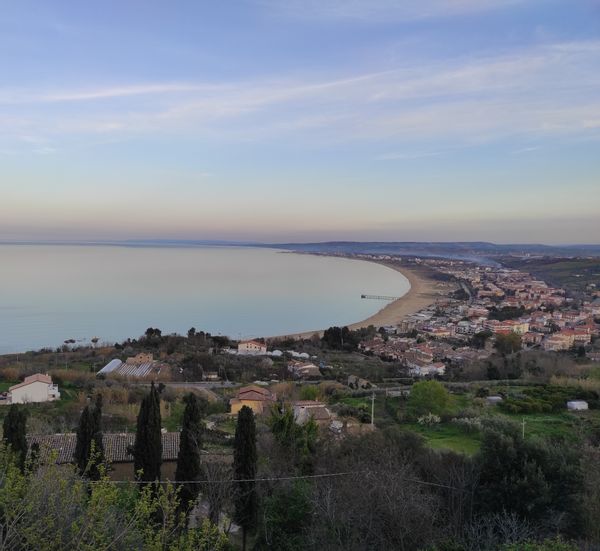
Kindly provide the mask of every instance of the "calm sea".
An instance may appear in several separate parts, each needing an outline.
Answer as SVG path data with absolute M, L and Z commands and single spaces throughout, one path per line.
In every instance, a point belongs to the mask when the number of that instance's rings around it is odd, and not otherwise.
M 269 249 L 222 247 L 174 248 L 159 247 L 137 248 L 104 246 L 0 245 L 0 354 L 61 345 L 66 338 L 88 343 L 93 336 L 110 343 L 143 334 L 147 327 L 158 327 L 165 333 L 186 333 L 190 327 L 235 338 L 284 334 L 317 329 L 360 321 L 382 308 L 385 302 L 360 298 L 361 293 L 396 296 L 404 295 L 410 289 L 407 279 L 396 271 L 370 262 L 294 254 Z

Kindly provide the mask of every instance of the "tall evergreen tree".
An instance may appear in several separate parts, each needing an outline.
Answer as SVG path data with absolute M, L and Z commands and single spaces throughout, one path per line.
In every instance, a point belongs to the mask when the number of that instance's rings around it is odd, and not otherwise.
M 234 442 L 234 460 L 233 465 L 235 485 L 235 508 L 234 519 L 243 529 L 243 550 L 245 551 L 247 531 L 254 527 L 257 512 L 256 475 L 257 462 L 256 439 L 256 431 L 254 414 L 251 408 L 245 406 L 238 412 L 237 424 Z
M 160 407 L 160 397 L 153 381 L 149 394 L 144 397 L 137 420 L 137 428 L 135 441 L 133 450 L 135 475 L 142 481 L 151 482 L 156 480 L 160 480 L 162 457 L 161 420 Z M 142 473 L 141 476 L 138 474 L 141 469 Z
M 191 392 L 184 399 L 186 405 L 184 410 L 176 472 L 176 481 L 198 481 L 201 473 L 201 461 L 202 433 L 203 429 L 202 420 L 204 409 L 203 401 Z M 186 509 L 193 505 L 197 497 L 199 490 L 199 484 L 182 484 L 180 491 L 181 504 Z
M 77 431 L 77 438 L 74 456 L 76 464 L 81 475 L 86 475 L 92 480 L 98 480 L 100 477 L 99 465 L 104 462 L 104 452 L 101 423 L 102 407 L 102 398 L 101 394 L 97 394 L 94 405 L 87 405 L 84 409 L 81 415 Z
M 4 418 L 3 429 L 3 438 L 6 443 L 12 450 L 15 454 L 19 465 L 23 471 L 28 447 L 26 437 L 27 410 L 14 404 L 10 406 L 7 416 Z

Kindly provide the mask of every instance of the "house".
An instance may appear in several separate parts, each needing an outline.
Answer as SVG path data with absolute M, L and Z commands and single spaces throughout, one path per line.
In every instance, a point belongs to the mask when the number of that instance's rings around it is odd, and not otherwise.
M 235 398 L 230 399 L 231 414 L 237 414 L 243 406 L 247 406 L 251 408 L 256 415 L 268 412 L 276 402 L 276 395 L 266 388 L 261 387 L 257 385 L 249 385 L 238 390 L 237 394 Z
M 522 343 L 533 346 L 533 345 L 537 345 L 542 343 L 544 337 L 541 333 L 533 332 L 528 332 L 522 335 Z
M 134 480 L 134 459 L 130 452 L 134 445 L 135 439 L 135 432 L 129 433 L 103 433 L 103 439 L 104 455 L 110 466 L 108 474 L 112 480 Z M 43 464 L 47 464 L 51 461 L 59 465 L 73 464 L 77 437 L 75 433 L 64 433 L 62 434 L 40 435 L 32 435 L 27 438 L 30 450 L 33 444 L 39 445 L 39 461 Z M 161 475 L 163 479 L 174 480 L 179 449 L 180 432 L 163 432 L 161 436 L 162 444 L 162 456 Z M 231 454 L 203 452 L 202 462 L 231 462 Z
M 444 375 L 446 370 L 445 364 L 441 362 L 436 363 L 420 365 L 415 364 L 409 365 L 409 375 L 414 376 L 421 377 L 429 375 Z
M 52 379 L 49 375 L 38 373 L 33 375 L 26 377 L 22 383 L 9 387 L 7 402 L 12 404 L 35 403 L 60 400 L 60 393 L 57 385 L 53 384 Z
M 253 340 L 246 340 L 238 342 L 238 354 L 243 355 L 267 355 L 267 345 L 259 341 Z
M 297 401 L 292 404 L 294 418 L 297 424 L 302 425 L 306 424 L 311 418 L 320 426 L 328 426 L 331 420 L 331 414 L 323 402 L 306 400 L 304 401 Z
M 313 379 L 322 377 L 319 367 L 312 363 L 308 362 L 291 361 L 288 365 L 288 371 L 297 379 Z

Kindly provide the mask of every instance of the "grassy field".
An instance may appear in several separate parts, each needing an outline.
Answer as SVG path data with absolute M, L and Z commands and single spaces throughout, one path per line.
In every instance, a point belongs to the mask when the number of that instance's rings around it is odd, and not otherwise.
M 9 382 L 4 381 L 0 382 L 0 392 L 7 392 L 9 388 L 10 387 L 18 383 L 18 381 L 13 382 Z
M 572 291 L 579 292 L 584 291 L 587 285 L 594 284 L 600 289 L 600 259 L 557 259 L 559 258 L 527 259 L 504 258 L 500 261 L 507 266 L 526 271 L 554 285 L 562 287 Z
M 451 423 L 443 423 L 437 426 L 431 428 L 422 426 L 417 423 L 407 423 L 402 426 L 422 435 L 426 440 L 428 445 L 435 449 L 447 449 L 468 455 L 473 455 L 479 450 L 480 444 L 480 435 L 477 433 L 467 433 L 460 427 Z

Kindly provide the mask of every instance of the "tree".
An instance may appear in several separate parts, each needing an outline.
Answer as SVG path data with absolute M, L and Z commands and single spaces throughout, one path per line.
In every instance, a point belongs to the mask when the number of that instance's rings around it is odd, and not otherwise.
M 487 340 L 494 334 L 489 330 L 485 330 L 477 333 L 471 338 L 471 346 L 480 349 L 484 348 Z
M 77 437 L 76 446 L 74 454 L 75 461 L 79 472 L 82 476 L 86 475 L 92 480 L 99 480 L 100 474 L 98 467 L 104 461 L 104 454 L 101 424 L 102 406 L 102 395 L 97 393 L 95 404 L 86 406 L 81 414 L 77 431 Z
M 194 393 L 190 393 L 184 398 L 185 406 L 182 429 L 180 433 L 180 443 L 175 477 L 177 481 L 198 481 L 201 473 L 201 461 L 202 433 L 203 429 L 202 420 L 205 408 L 202 401 Z M 182 507 L 187 510 L 196 500 L 199 490 L 199 484 L 181 484 L 180 489 L 180 498 Z
M 521 337 L 517 333 L 511 332 L 507 334 L 500 334 L 496 336 L 496 341 L 494 345 L 499 354 L 506 355 L 514 353 L 521 350 L 522 346 L 521 341 Z
M 357 333 L 350 330 L 347 326 L 341 327 L 333 326 L 324 331 L 322 341 L 329 349 L 348 350 L 356 350 L 358 343 L 358 338 Z
M 583 486 L 580 462 L 580 451 L 575 447 L 561 444 L 557 441 L 551 444 L 541 441 L 523 439 L 518 427 L 513 425 L 489 429 L 484 432 L 480 451 L 477 458 L 480 469 L 480 476 L 476 496 L 477 510 L 483 513 L 497 513 L 502 512 L 515 513 L 521 519 L 536 523 L 546 523 L 563 532 L 577 534 L 581 533 L 580 498 Z
M 269 424 L 275 440 L 278 444 L 286 457 L 286 463 L 297 468 L 302 475 L 313 474 L 313 467 L 314 455 L 316 451 L 316 443 L 318 432 L 318 426 L 312 417 L 302 425 L 297 422 L 291 407 L 286 406 L 281 412 L 274 410 L 270 419 Z
M 450 396 L 448 392 L 440 382 L 432 380 L 433 381 L 424 381 L 416 383 L 411 387 L 408 405 L 413 414 L 418 415 L 422 415 L 427 413 L 431 413 L 439 415 L 444 413 L 450 404 Z
M 137 420 L 137 431 L 133 450 L 135 475 L 142 481 L 148 482 L 159 480 L 162 460 L 162 448 L 160 402 L 160 397 L 158 391 L 152 381 L 150 393 L 143 398 Z
M 300 551 L 306 549 L 306 538 L 304 532 L 309 526 L 311 515 L 310 488 L 305 481 L 297 481 L 290 487 L 276 488 L 272 495 L 266 498 L 261 516 L 260 530 L 257 543 L 254 549 L 260 550 L 275 549 L 282 551 Z
M 17 461 L 17 465 L 23 470 L 27 454 L 28 447 L 26 437 L 26 431 L 27 413 L 25 409 L 14 404 L 10 406 L 7 416 L 4 418 L 3 429 L 4 440 L 15 455 Z
M 257 512 L 256 477 L 257 458 L 256 443 L 256 430 L 253 410 L 244 405 L 238 413 L 234 445 L 234 455 L 233 468 L 235 487 L 234 503 L 235 507 L 234 521 L 242 527 L 243 535 L 243 551 L 246 547 L 247 532 L 254 527 Z
M 0 478 L 1 482 L 0 511 L 1 549 L 6 550 L 34 550 L 47 551 L 80 550 L 195 551 L 225 551 L 231 549 L 226 536 L 207 520 L 195 528 L 187 527 L 187 520 L 178 509 L 177 493 L 171 483 L 155 487 L 145 486 L 141 489 L 117 486 L 104 474 L 98 482 L 91 484 L 71 469 L 51 463 L 36 472 L 28 470 L 22 473 L 16 465 L 14 456 L 0 443 Z

